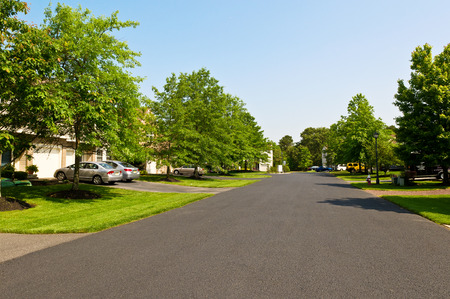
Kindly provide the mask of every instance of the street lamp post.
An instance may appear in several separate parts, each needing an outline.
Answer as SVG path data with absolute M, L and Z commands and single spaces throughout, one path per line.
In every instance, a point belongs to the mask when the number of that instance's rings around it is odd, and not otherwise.
M 376 132 L 375 131 L 374 136 L 376 144 L 376 183 L 378 186 L 380 182 L 379 181 L 378 163 L 378 159 L 377 144 L 377 140 L 379 136 L 379 134 L 380 133 Z

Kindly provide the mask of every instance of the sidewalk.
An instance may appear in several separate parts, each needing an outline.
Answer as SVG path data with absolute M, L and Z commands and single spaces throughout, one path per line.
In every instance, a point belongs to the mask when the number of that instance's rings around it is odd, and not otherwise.
M 0 233 L 0 263 L 37 251 L 80 238 L 90 235 L 90 233 L 81 234 L 16 234 Z

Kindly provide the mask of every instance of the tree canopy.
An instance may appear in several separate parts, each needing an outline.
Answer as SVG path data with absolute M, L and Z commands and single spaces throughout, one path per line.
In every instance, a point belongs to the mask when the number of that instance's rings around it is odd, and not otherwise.
M 224 93 L 223 87 L 219 85 L 217 80 L 211 76 L 209 70 L 201 69 L 190 74 L 182 73 L 177 77 L 174 73 L 167 79 L 163 92 L 154 87 L 156 100 L 151 107 L 156 119 L 156 134 L 154 139 L 156 154 L 165 166 L 175 166 L 185 164 L 193 164 L 198 166 L 219 167 L 228 167 L 243 160 L 263 158 L 263 151 L 267 149 L 267 143 L 263 136 L 262 131 L 253 118 L 244 107 L 243 102 L 239 99 Z
M 118 20 L 118 12 L 113 13 L 110 17 L 94 17 L 90 11 L 58 4 L 53 14 L 51 7 L 46 8 L 44 23 L 40 28 L 29 26 L 13 18 L 2 31 L 2 39 L 1 72 L 8 73 L 0 81 L 2 105 L 0 115 L 2 126 L 11 132 L 16 132 L 20 129 L 38 137 L 69 136 L 75 140 L 76 164 L 73 189 L 77 191 L 79 164 L 83 151 L 106 146 L 119 140 L 120 132 L 127 130 L 134 133 L 140 98 L 137 84 L 142 79 L 131 76 L 125 69 L 140 65 L 136 59 L 139 53 L 131 51 L 125 42 L 119 41 L 111 33 L 122 28 L 135 27 L 139 23 L 130 21 L 123 22 Z M 7 4 L 14 4 L 9 14 L 27 9 L 26 5 L 18 1 L 6 1 Z M 2 13 L 8 17 L 8 12 L 4 12 L 6 2 L 2 1 Z
M 431 45 L 426 44 L 422 47 L 417 47 L 412 54 L 411 75 L 408 87 L 403 80 L 398 80 L 398 89 L 394 103 L 403 115 L 396 119 L 398 125 L 397 138 L 400 145 L 400 152 L 404 160 L 412 162 L 411 153 L 423 162 L 442 166 L 444 173 L 444 183 L 449 185 L 448 170 L 450 163 L 450 157 L 449 153 L 450 141 L 450 44 L 446 46 L 442 52 L 433 58 Z
M 335 163 L 342 163 L 355 162 L 366 163 L 366 165 L 375 165 L 375 142 L 374 133 L 377 132 L 381 135 L 378 140 L 378 147 L 389 147 L 393 145 L 393 140 L 392 133 L 382 121 L 374 117 L 374 110 L 363 94 L 358 94 L 350 100 L 347 110 L 348 116 L 341 116 L 341 120 L 331 126 L 328 141 L 328 148 L 327 152 L 333 157 Z M 381 160 L 383 156 L 379 155 Z
M 329 132 L 329 128 L 322 127 L 318 128 L 309 127 L 304 130 L 300 135 L 301 139 L 300 144 L 308 149 L 311 155 L 312 165 L 322 165 L 322 156 L 323 148 L 326 147 Z

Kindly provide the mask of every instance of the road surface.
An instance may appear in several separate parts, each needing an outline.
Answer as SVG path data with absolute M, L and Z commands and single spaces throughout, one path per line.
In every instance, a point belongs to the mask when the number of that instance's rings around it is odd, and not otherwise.
M 326 173 L 300 173 L 287 175 L 277 175 L 246 187 L 234 189 L 165 213 L 68 242 L 23 256 L 0 264 L 0 298 L 318 298 L 450 298 L 450 231 L 419 216 L 410 213 L 382 199 L 360 190 Z

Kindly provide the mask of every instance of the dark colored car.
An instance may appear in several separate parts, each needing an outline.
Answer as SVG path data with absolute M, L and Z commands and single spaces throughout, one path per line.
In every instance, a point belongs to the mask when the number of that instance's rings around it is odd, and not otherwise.
M 332 171 L 332 168 L 323 166 L 320 166 L 314 170 L 317 172 L 330 171 Z

